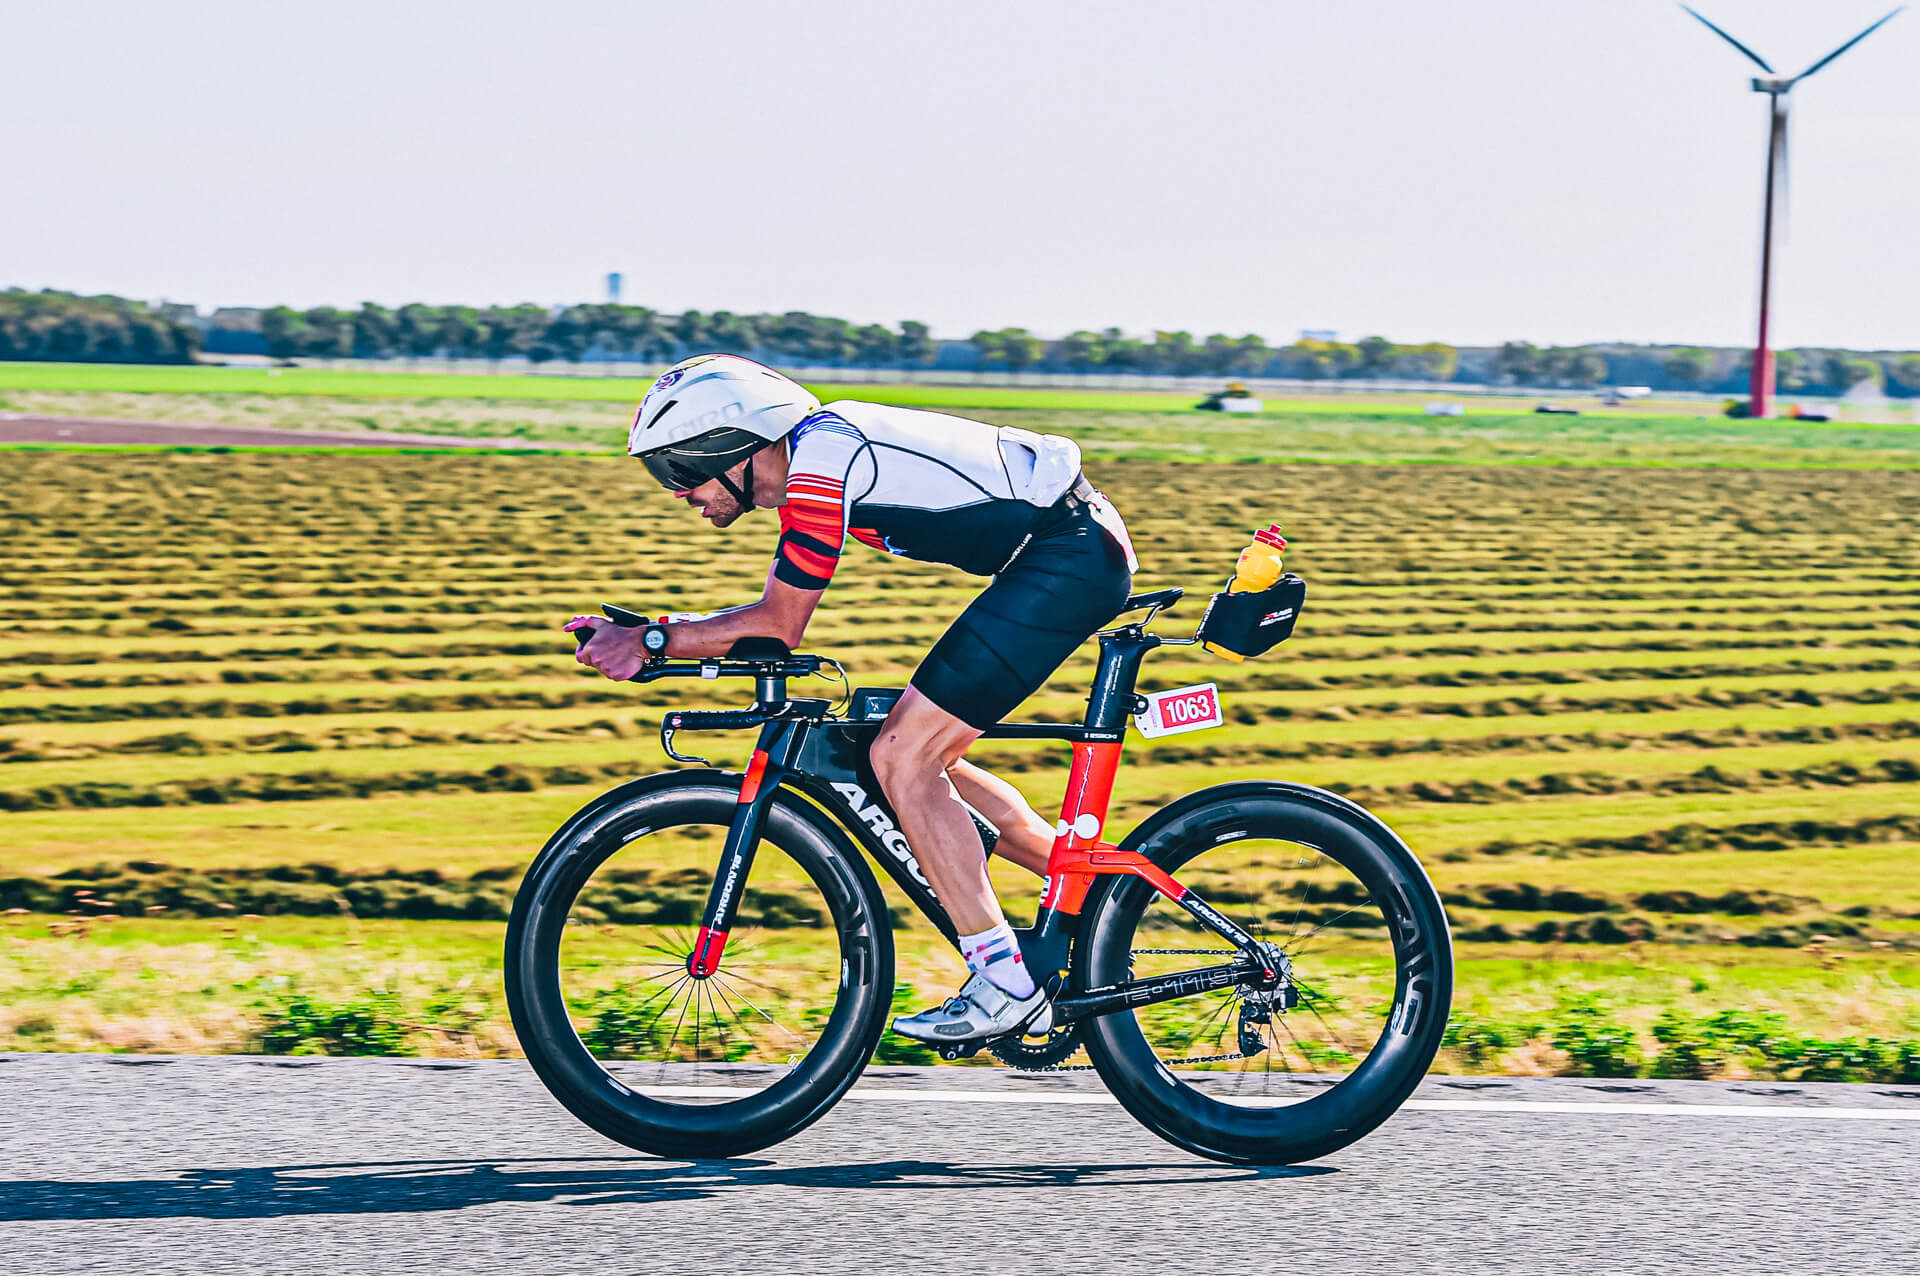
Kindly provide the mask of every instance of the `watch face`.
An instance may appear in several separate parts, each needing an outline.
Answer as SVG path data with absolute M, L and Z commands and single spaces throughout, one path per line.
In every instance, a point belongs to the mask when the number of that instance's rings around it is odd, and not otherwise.
M 656 653 L 662 652 L 667 644 L 668 636 L 663 628 L 654 627 L 647 630 L 643 636 L 643 644 L 648 651 Z

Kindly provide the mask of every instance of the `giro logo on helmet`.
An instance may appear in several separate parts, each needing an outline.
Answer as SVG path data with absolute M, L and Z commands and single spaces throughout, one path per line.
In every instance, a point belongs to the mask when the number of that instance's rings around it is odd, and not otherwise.
M 718 428 L 744 415 L 745 408 L 743 403 L 736 401 L 691 418 L 685 424 L 685 429 L 692 431 L 703 431 Z

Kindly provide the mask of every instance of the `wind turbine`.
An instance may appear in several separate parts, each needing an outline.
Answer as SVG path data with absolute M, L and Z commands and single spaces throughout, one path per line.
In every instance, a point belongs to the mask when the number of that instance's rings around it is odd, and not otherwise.
M 1818 72 L 1904 9 L 1902 4 L 1795 76 L 1781 76 L 1759 55 L 1685 3 L 1680 5 L 1684 10 L 1767 73 L 1751 78 L 1751 88 L 1770 97 L 1770 119 L 1763 220 L 1758 336 L 1750 377 L 1749 415 L 1758 418 L 1770 416 L 1774 384 L 1774 358 L 1769 342 L 1771 279 L 1776 210 L 1786 202 L 1788 94 L 1797 83 Z

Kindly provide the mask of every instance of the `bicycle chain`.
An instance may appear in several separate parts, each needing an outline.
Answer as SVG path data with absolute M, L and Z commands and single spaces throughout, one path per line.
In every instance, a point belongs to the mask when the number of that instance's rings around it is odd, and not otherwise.
M 1243 1052 L 1205 1056 L 1195 1056 L 1163 1061 L 1165 1066 L 1172 1067 L 1206 1063 L 1242 1060 L 1253 1056 Z M 1054 1073 L 1096 1071 L 1094 1065 L 1057 1065 L 1025 1070 L 1038 1073 Z

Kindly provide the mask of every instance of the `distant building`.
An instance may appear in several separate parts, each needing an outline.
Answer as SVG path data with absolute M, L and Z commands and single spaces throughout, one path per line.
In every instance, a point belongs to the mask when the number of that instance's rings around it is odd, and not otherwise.
M 264 355 L 268 352 L 262 326 L 263 309 L 241 307 L 222 307 L 199 319 L 204 335 L 203 349 L 210 354 Z
M 621 272 L 609 272 L 606 276 L 607 303 L 617 305 L 621 303 L 623 278 Z
M 1338 331 L 1327 329 L 1302 329 L 1299 333 L 1299 339 L 1303 341 L 1309 340 L 1327 342 L 1334 342 L 1338 340 Z

